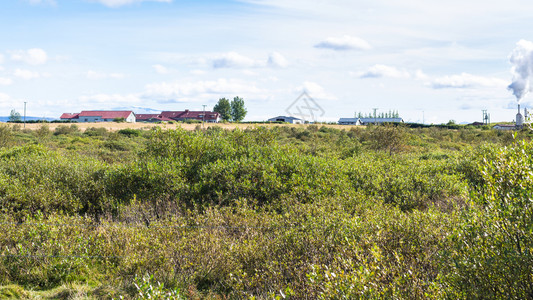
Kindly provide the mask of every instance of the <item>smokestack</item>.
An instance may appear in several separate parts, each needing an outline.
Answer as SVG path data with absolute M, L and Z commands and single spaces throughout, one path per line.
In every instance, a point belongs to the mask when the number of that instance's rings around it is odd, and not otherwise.
M 518 112 L 516 116 L 516 125 L 517 129 L 521 129 L 523 127 L 524 119 L 520 111 L 520 104 L 518 104 Z

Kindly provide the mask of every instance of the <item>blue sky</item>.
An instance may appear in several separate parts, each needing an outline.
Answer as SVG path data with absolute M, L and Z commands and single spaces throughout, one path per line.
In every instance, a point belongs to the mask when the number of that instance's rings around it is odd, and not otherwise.
M 311 2 L 299 0 L 182 1 L 176 0 L 9 0 L 0 4 L 0 115 L 8 115 L 12 108 L 21 112 L 26 101 L 29 115 L 41 117 L 58 117 L 62 112 L 125 107 L 143 107 L 161 110 L 201 110 L 204 104 L 211 109 L 220 97 L 243 96 L 248 109 L 247 120 L 265 120 L 274 116 L 287 114 L 286 109 L 305 90 L 326 113 L 318 120 L 335 121 L 342 117 L 351 117 L 356 112 L 370 113 L 374 107 L 381 111 L 397 110 L 406 121 L 431 123 L 480 121 L 482 109 L 487 109 L 494 121 L 513 121 L 517 101 L 506 88 L 512 80 L 509 56 L 520 40 L 533 41 L 533 3 L 525 1 L 438 1 L 336 0 Z M 533 107 L 530 95 L 521 100 L 524 105 Z

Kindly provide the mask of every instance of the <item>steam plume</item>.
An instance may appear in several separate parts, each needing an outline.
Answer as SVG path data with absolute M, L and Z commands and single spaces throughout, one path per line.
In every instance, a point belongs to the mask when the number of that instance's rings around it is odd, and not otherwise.
M 517 46 L 510 55 L 510 61 L 512 65 L 513 82 L 508 87 L 516 97 L 518 104 L 531 90 L 531 80 L 533 76 L 533 42 L 521 40 L 517 44 Z

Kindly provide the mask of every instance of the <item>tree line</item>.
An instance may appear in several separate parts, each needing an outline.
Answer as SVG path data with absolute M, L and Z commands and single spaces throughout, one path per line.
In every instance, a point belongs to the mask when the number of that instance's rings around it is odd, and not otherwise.
M 400 116 L 397 110 L 392 111 L 390 110 L 387 112 L 381 112 L 377 114 L 374 115 L 373 113 L 367 113 L 365 114 L 361 112 L 358 112 L 354 113 L 354 116 L 358 118 L 400 118 Z

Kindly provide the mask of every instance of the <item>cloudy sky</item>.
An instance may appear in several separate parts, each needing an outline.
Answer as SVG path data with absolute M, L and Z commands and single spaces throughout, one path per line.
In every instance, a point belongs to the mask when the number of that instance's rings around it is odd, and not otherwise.
M 322 121 L 334 121 L 341 117 L 352 117 L 355 112 L 371 113 L 374 107 L 381 111 L 397 110 L 406 121 L 432 123 L 481 121 L 482 109 L 488 109 L 493 121 L 513 121 L 517 101 L 507 88 L 512 79 L 509 56 L 520 40 L 533 41 L 533 2 L 518 0 L 497 1 L 463 0 L 436 1 L 346 0 L 311 1 L 291 0 L 4 0 L 0 5 L 0 115 L 8 115 L 12 108 L 20 112 L 27 101 L 27 115 L 42 117 L 58 117 L 63 112 L 138 107 L 160 110 L 201 110 L 204 103 L 210 110 L 220 97 L 243 96 L 249 112 L 246 120 L 264 120 L 277 115 L 287 115 L 286 111 L 305 89 L 323 110 Z M 533 108 L 533 96 L 529 95 L 521 102 Z

